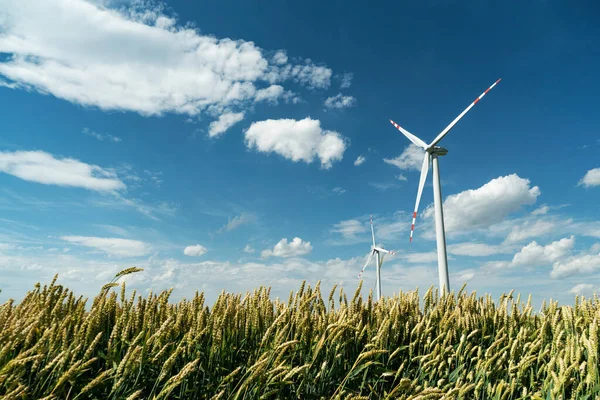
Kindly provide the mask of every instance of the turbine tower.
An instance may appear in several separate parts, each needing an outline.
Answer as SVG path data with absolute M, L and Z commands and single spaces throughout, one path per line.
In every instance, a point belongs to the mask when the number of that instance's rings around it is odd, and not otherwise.
M 363 272 L 370 262 L 374 254 L 376 257 L 376 291 L 377 301 L 379 301 L 381 297 L 381 281 L 380 272 L 381 266 L 383 262 L 383 256 L 386 254 L 390 254 L 395 255 L 395 253 L 391 251 L 384 249 L 382 245 L 376 246 L 373 224 L 372 215 L 370 215 L 370 220 L 372 235 L 372 239 L 373 243 L 371 247 L 371 251 L 369 256 L 365 264 L 362 269 L 358 275 L 358 278 L 360 278 Z
M 438 158 L 447 154 L 448 150 L 437 145 L 441 140 L 469 110 L 483 98 L 496 84 L 500 82 L 500 78 L 486 90 L 460 114 L 443 130 L 439 134 L 429 145 L 391 120 L 392 125 L 402 132 L 411 142 L 425 151 L 421 172 L 420 179 L 412 221 L 412 225 L 410 235 L 410 243 L 412 240 L 417 212 L 424 185 L 427 175 L 430 161 L 432 163 L 433 169 L 433 183 L 436 235 L 438 262 L 439 284 L 441 294 L 447 293 L 450 289 L 448 271 L 444 224 L 443 219 L 442 199 Z

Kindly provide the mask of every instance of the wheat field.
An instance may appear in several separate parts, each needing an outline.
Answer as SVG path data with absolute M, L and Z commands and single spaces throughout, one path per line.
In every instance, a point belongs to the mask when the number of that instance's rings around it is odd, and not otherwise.
M 432 288 L 421 298 L 417 290 L 374 302 L 371 294 L 363 298 L 360 285 L 351 298 L 335 288 L 324 298 L 318 284 L 313 288 L 304 284 L 285 301 L 270 299 L 270 289 L 262 287 L 247 295 L 222 293 L 211 307 L 205 304 L 203 292 L 176 304 L 168 302 L 171 291 L 146 296 L 127 294 L 125 283 L 115 283 L 119 278 L 142 270 L 132 267 L 117 274 L 93 300 L 91 305 L 54 281 L 49 285 L 36 284 L 17 305 L 11 300 L 0 306 L 0 397 L 4 399 L 366 399 L 591 399 L 599 397 L 598 352 L 599 298 L 587 299 L 576 297 L 574 306 L 559 306 L 555 301 L 543 305 L 539 313 L 533 313 L 530 299 L 525 303 L 509 294 L 495 302 L 490 296 L 480 297 L 461 290 L 441 298 Z

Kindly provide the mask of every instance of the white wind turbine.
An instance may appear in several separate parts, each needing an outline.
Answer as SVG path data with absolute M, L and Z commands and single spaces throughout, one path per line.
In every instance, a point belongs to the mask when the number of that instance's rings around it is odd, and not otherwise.
M 377 301 L 379 301 L 381 296 L 381 286 L 380 269 L 383 262 L 383 256 L 386 254 L 390 254 L 395 255 L 395 253 L 391 251 L 384 249 L 382 245 L 376 246 L 374 231 L 373 227 L 372 214 L 370 220 L 372 235 L 373 244 L 371 248 L 371 252 L 365 264 L 362 269 L 358 275 L 358 278 L 360 278 L 363 272 L 370 262 L 374 254 L 376 257 L 376 289 Z M 384 254 L 379 255 L 383 252 Z
M 440 141 L 468 111 L 488 93 L 501 79 L 500 78 L 477 98 L 440 133 L 429 145 L 391 120 L 389 121 L 408 138 L 411 142 L 420 147 L 425 151 L 421 172 L 419 184 L 413 216 L 412 225 L 410 235 L 410 241 L 412 241 L 417 212 L 422 192 L 427 175 L 430 161 L 432 162 L 433 168 L 433 184 L 437 248 L 439 281 L 440 290 L 442 294 L 446 293 L 450 290 L 447 261 L 444 224 L 443 220 L 442 199 L 439 170 L 438 157 L 446 155 L 448 151 L 444 148 L 436 146 Z

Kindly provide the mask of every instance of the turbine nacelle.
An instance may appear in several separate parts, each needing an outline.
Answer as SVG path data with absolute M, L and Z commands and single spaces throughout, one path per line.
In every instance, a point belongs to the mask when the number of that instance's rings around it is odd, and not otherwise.
M 432 155 L 434 154 L 438 156 L 443 156 L 447 154 L 448 152 L 449 151 L 445 148 L 437 146 L 435 146 L 432 148 L 427 150 L 427 152 L 428 152 Z

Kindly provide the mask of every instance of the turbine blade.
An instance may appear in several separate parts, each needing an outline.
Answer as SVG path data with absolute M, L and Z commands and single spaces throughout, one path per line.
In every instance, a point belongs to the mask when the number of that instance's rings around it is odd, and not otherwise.
M 395 255 L 397 253 L 381 248 L 377 247 L 376 249 L 375 247 L 375 250 L 383 253 Z
M 390 121 L 394 127 L 395 127 L 403 133 L 411 142 L 420 147 L 424 149 L 428 148 L 427 147 L 427 144 L 423 141 L 400 126 L 392 120 L 390 120 Z
M 375 252 L 373 249 L 370 254 L 365 264 L 362 269 L 358 275 L 358 278 L 360 278 L 362 274 L 368 265 L 372 258 Z
M 370 223 L 371 227 L 372 235 L 373 246 L 375 246 L 375 240 L 373 224 L 372 215 L 370 215 Z
M 414 211 L 410 235 L 410 243 L 412 240 L 416 218 L 417 213 L 423 189 L 427 175 L 429 167 L 429 160 L 430 154 L 427 152 L 425 152 L 425 156 L 423 162 L 420 179 L 416 200 Z
M 486 95 L 496 84 L 500 82 L 501 78 L 500 78 L 486 90 L 477 98 L 460 114 L 435 138 L 427 148 L 431 148 L 437 144 L 455 125 L 466 113 Z

